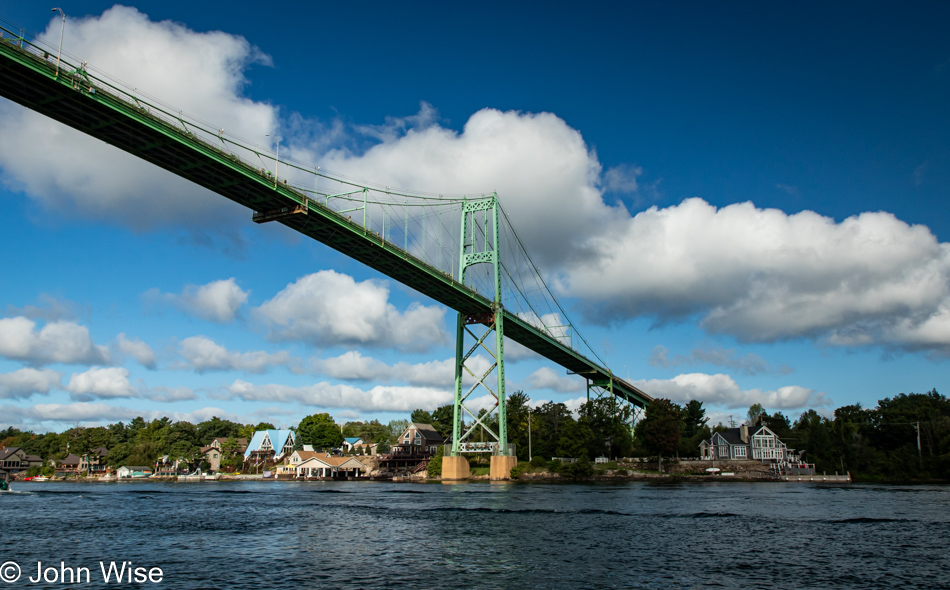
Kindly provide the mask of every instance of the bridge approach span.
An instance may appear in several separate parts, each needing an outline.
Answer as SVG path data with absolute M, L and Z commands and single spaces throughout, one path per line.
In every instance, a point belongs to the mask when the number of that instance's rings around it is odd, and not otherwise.
M 257 221 L 274 220 L 339 251 L 463 314 L 481 316 L 492 313 L 492 301 L 435 267 L 293 187 L 275 181 L 273 177 L 189 129 L 188 123 L 175 115 L 136 98 L 131 93 L 88 73 L 83 66 L 72 66 L 5 29 L 0 44 L 0 95 L 10 100 L 125 151 L 253 210 Z M 594 383 L 610 384 L 613 395 L 642 408 L 652 399 L 649 395 L 516 314 L 503 310 L 504 336 Z

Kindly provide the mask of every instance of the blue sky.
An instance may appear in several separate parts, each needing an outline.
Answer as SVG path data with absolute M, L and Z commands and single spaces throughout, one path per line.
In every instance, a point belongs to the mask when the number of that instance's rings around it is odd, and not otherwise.
M 474 193 L 496 190 L 571 317 L 612 369 L 660 397 L 704 399 L 715 420 L 741 416 L 754 401 L 794 417 L 809 406 L 829 414 L 835 407 L 944 386 L 950 349 L 950 260 L 947 191 L 950 186 L 950 43 L 941 27 L 950 10 L 936 2 L 906 8 L 897 4 L 621 3 L 579 7 L 573 3 L 289 5 L 153 2 L 115 9 L 107 2 L 66 3 L 65 51 L 151 94 L 262 145 L 281 135 L 281 153 L 359 178 L 425 192 Z M 0 105 L 0 243 L 7 255 L 0 282 L 0 423 L 43 430 L 162 415 L 197 421 L 212 415 L 290 425 L 312 412 L 327 411 L 341 420 L 404 417 L 413 407 L 431 408 L 450 399 L 453 313 L 337 253 L 279 227 L 253 225 L 249 212 L 3 101 Z M 547 362 L 523 358 L 508 365 L 509 390 L 523 388 L 535 399 L 578 403 L 583 385 Z M 45 4 L 0 4 L 0 17 L 58 41 L 59 24 Z M 320 318 L 305 326 L 281 323 L 288 313 Z

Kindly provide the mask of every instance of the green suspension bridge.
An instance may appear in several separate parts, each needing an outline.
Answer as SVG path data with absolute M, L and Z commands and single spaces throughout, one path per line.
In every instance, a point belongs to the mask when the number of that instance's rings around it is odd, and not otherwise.
M 495 442 L 489 446 L 494 455 L 511 456 L 507 438 L 505 408 L 505 342 L 506 338 L 587 380 L 588 396 L 607 397 L 629 407 L 633 422 L 652 397 L 612 373 L 573 327 L 515 233 L 497 195 L 447 196 L 405 192 L 354 180 L 285 158 L 262 148 L 140 92 L 74 58 L 63 59 L 61 50 L 36 36 L 26 36 L 22 30 L 0 25 L 0 95 L 10 100 L 125 151 L 253 210 L 253 222 L 277 222 L 335 249 L 457 311 L 455 399 L 452 457 L 485 447 L 467 439 L 477 426 L 487 427 L 487 416 L 497 414 L 498 431 L 487 428 Z M 470 409 L 473 394 L 487 392 L 495 402 L 487 415 Z

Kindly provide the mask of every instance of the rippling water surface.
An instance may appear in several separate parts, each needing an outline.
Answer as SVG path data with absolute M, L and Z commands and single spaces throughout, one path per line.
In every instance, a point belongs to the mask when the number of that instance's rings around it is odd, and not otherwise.
M 29 583 L 27 576 L 36 576 L 36 564 L 90 567 L 94 587 L 102 587 L 98 561 L 131 561 L 135 566 L 162 567 L 164 581 L 144 586 L 191 589 L 316 588 L 950 588 L 950 488 L 937 486 L 825 486 L 787 483 L 657 484 L 398 484 L 363 482 L 221 482 L 171 484 L 133 482 L 106 484 L 22 483 L 14 486 L 18 493 L 0 495 L 0 562 L 20 563 L 24 575 L 9 588 L 65 588 L 64 584 Z

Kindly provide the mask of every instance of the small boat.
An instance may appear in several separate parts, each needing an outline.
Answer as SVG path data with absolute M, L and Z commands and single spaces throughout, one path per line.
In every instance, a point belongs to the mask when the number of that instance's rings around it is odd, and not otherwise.
M 49 481 L 49 477 L 43 476 L 39 476 L 33 477 L 31 481 L 38 482 L 44 482 Z

